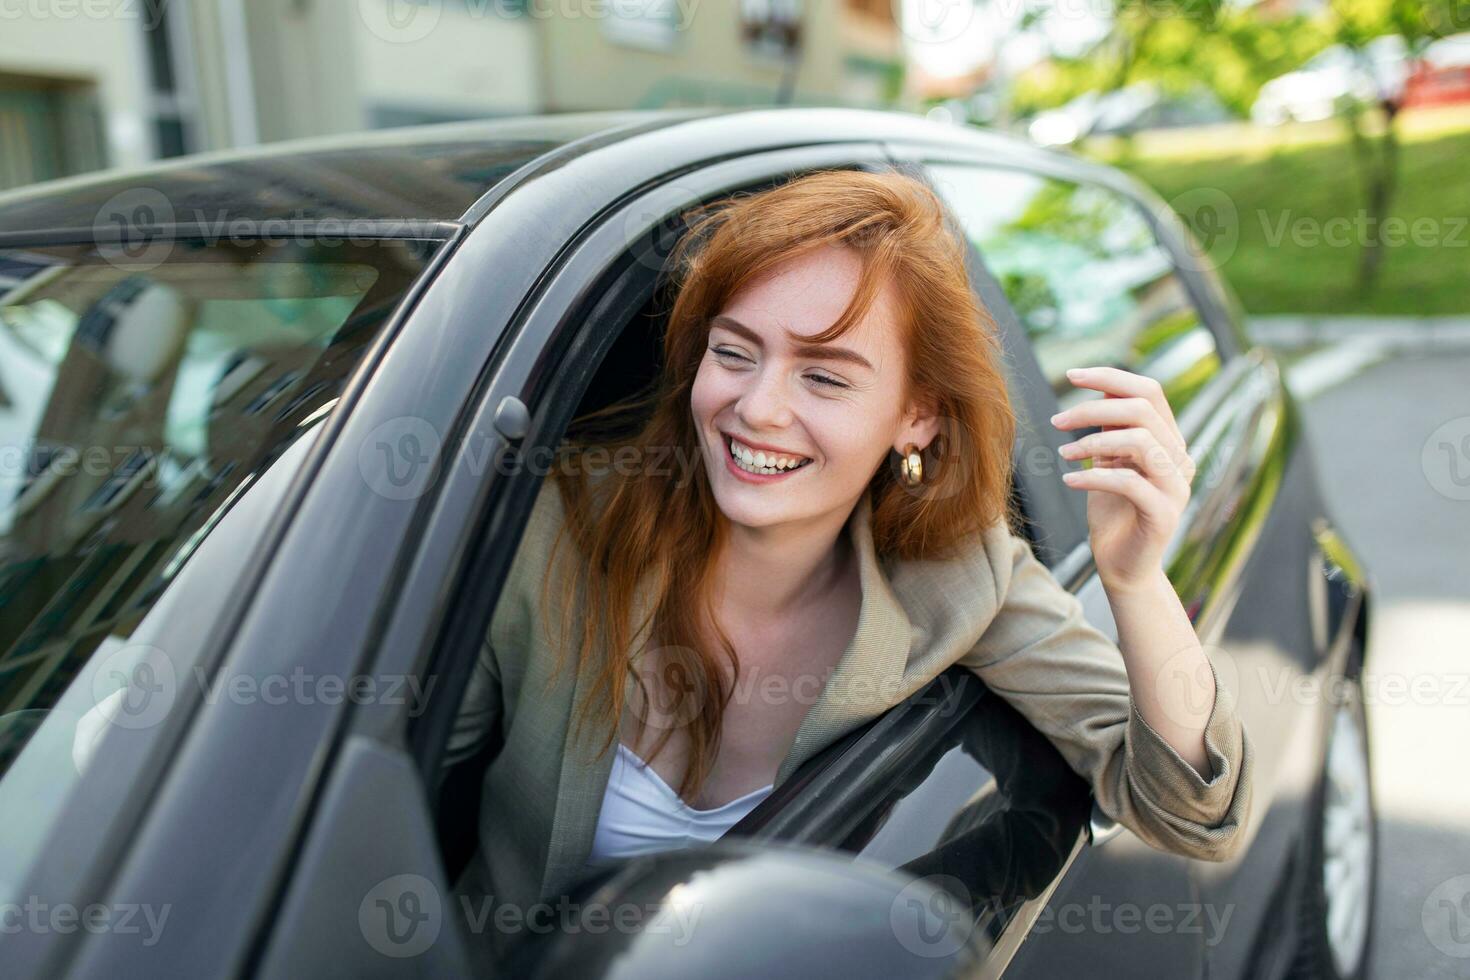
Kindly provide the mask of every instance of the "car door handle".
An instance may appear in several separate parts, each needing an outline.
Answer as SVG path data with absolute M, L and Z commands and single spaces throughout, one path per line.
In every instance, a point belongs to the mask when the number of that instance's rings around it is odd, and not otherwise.
M 1099 846 L 1120 833 L 1124 827 L 1107 815 L 1094 800 L 1092 804 L 1092 808 L 1088 828 L 1090 842 L 1092 846 Z

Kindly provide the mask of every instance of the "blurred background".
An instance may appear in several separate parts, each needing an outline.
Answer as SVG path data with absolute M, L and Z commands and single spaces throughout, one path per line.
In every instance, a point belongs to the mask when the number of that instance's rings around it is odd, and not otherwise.
M 948 126 L 982 126 L 1113 164 L 1142 179 L 1183 216 L 1245 306 L 1254 339 L 1275 349 L 1305 410 L 1331 506 L 1376 580 L 1378 608 L 1367 671 L 1383 864 L 1374 969 L 1379 976 L 1470 976 L 1470 908 L 1447 926 L 1430 923 L 1428 899 L 1470 850 L 1470 781 L 1463 753 L 1470 731 L 1470 184 L 1470 0 L 0 0 L 0 190 L 199 152 L 414 124 L 592 110 L 705 106 L 838 105 L 917 113 Z M 1410 689 L 1373 685 L 1374 676 L 1408 682 Z
M 590 0 L 3 0 L 0 4 L 0 189 L 103 168 L 291 138 L 454 120 L 600 109 L 797 104 L 848 105 L 914 112 L 959 125 L 989 126 L 1114 162 L 1151 183 L 1191 221 L 1253 314 L 1453 315 L 1465 313 L 1470 192 L 1463 161 L 1470 144 L 1470 0 Z

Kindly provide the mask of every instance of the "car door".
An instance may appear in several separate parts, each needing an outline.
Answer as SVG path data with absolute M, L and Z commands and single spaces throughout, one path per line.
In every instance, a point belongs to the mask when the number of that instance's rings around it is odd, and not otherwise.
M 356 712 L 289 883 L 264 962 L 277 972 L 302 963 L 341 962 L 342 951 L 379 955 L 384 945 L 407 957 L 429 952 L 452 967 L 465 950 L 445 921 L 449 860 L 436 846 L 431 790 L 437 783 L 437 760 L 463 684 L 540 478 L 524 466 L 501 469 L 513 449 L 523 462 L 556 440 L 603 364 L 629 336 L 634 357 L 640 338 L 620 330 L 646 305 L 665 219 L 675 206 L 818 166 L 874 165 L 883 158 L 872 145 L 831 145 L 737 159 L 684 174 L 677 187 L 658 187 L 609 211 L 599 225 L 585 229 L 560 265 L 537 278 L 537 289 L 520 307 L 468 423 L 446 437 L 443 471 L 421 526 L 419 550 L 400 585 L 400 609 L 384 613 L 376 673 L 407 672 L 433 693 L 422 713 L 376 704 Z M 432 907 L 441 938 L 417 952 L 409 923 Z M 370 938 L 354 913 L 361 908 L 372 924 Z M 391 814 L 372 801 L 394 799 Z M 642 250 L 627 250 L 631 230 Z M 372 852 L 373 862 L 351 860 Z M 964 800 L 950 803 L 959 814 Z

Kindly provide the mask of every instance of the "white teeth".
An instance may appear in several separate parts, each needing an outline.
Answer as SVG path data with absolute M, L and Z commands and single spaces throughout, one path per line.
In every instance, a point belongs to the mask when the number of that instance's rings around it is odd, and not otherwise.
M 809 462 L 808 458 L 788 457 L 762 451 L 757 452 L 731 438 L 729 445 L 730 452 L 737 465 L 748 471 L 770 475 L 795 469 Z

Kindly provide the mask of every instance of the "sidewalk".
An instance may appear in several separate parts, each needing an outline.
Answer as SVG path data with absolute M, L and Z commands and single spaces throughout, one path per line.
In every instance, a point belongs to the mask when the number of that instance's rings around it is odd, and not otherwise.
M 1470 317 L 1359 317 L 1302 315 L 1252 317 L 1247 324 L 1247 332 L 1254 341 L 1278 352 L 1289 388 L 1300 398 L 1310 398 L 1357 375 L 1367 368 L 1392 356 L 1438 352 L 1470 352 Z
M 1371 341 L 1383 344 L 1392 349 L 1420 351 L 1438 349 L 1470 350 L 1470 317 L 1414 317 L 1278 315 L 1251 317 L 1246 328 L 1253 339 L 1268 346 L 1284 349 L 1352 341 Z

